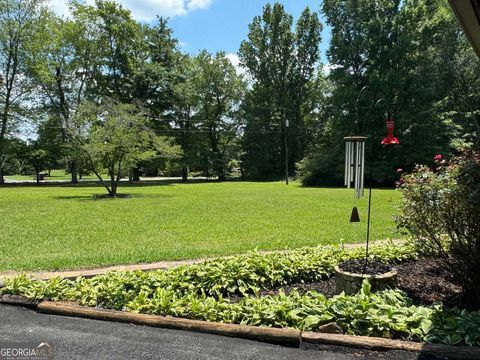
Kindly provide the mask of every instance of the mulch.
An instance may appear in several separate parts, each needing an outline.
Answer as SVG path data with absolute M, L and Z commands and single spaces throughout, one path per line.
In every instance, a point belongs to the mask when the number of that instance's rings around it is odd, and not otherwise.
M 451 307 L 470 308 L 469 304 L 462 298 L 462 287 L 455 283 L 450 273 L 439 266 L 434 259 L 424 259 L 398 264 L 394 266 L 398 274 L 398 288 L 406 292 L 409 298 L 417 305 L 430 305 L 434 303 L 442 302 L 445 307 Z M 287 294 L 296 288 L 301 294 L 313 290 L 323 294 L 328 297 L 336 296 L 334 276 L 324 280 L 308 283 L 297 283 L 275 288 L 275 289 L 262 291 L 260 295 L 276 295 L 282 288 Z
M 352 259 L 339 264 L 340 270 L 352 273 L 358 273 L 370 275 L 377 275 L 384 274 L 392 270 L 392 266 L 383 263 L 378 261 L 368 261 L 367 263 L 365 259 Z

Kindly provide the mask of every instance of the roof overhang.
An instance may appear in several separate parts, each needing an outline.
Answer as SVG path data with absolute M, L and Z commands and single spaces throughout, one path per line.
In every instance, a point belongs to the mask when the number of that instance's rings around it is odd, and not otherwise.
M 449 0 L 450 3 L 458 19 L 462 26 L 467 37 L 478 57 L 480 58 L 480 0 Z

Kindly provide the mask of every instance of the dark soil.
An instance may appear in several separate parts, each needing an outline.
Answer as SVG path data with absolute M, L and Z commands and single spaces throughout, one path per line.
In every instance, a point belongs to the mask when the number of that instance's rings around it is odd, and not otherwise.
M 441 302 L 447 307 L 454 307 L 469 308 L 471 307 L 462 296 L 462 287 L 455 282 L 450 272 L 441 268 L 434 259 L 422 259 L 417 261 L 407 262 L 396 266 L 398 279 L 398 287 L 406 292 L 415 304 L 424 305 L 429 305 L 437 302 Z
M 444 270 L 438 265 L 434 259 L 422 259 L 415 261 L 402 263 L 395 265 L 398 275 L 398 288 L 406 292 L 409 298 L 417 305 L 430 305 L 437 302 L 441 302 L 447 307 L 457 307 L 469 309 L 471 308 L 470 304 L 462 297 L 462 288 L 454 282 L 450 273 Z M 333 276 L 324 280 L 318 281 L 311 283 L 297 283 L 275 288 L 276 289 L 262 291 L 260 295 L 273 295 L 278 294 L 279 290 L 283 289 L 287 294 L 296 288 L 301 294 L 313 290 L 332 298 L 335 294 L 335 280 Z M 231 299 L 235 301 L 239 299 Z
M 114 196 L 109 195 L 111 194 L 100 194 L 94 195 L 94 199 L 116 199 L 127 198 L 131 198 L 131 196 L 132 195 L 128 194 L 120 193 L 122 194 L 117 194 Z
M 344 271 L 352 273 L 371 275 L 379 275 L 384 274 L 392 270 L 392 266 L 376 261 L 370 261 L 366 263 L 365 259 L 352 259 L 339 264 L 339 268 Z

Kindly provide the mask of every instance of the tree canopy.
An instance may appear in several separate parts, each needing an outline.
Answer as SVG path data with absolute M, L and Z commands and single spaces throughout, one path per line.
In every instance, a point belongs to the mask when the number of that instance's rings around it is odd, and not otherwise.
M 41 161 L 47 168 L 60 167 L 69 172 L 73 183 L 85 172 L 109 173 L 108 192 L 115 192 L 119 177 L 125 176 L 136 182 L 142 174 L 180 176 L 186 181 L 192 174 L 222 179 L 238 177 L 263 180 L 301 176 L 305 184 L 339 184 L 343 176 L 343 136 L 354 134 L 368 136 L 367 160 L 374 165 L 374 181 L 391 185 L 397 178 L 396 168 L 411 169 L 418 163 L 430 163 L 435 153 L 452 154 L 479 142 L 480 66 L 446 0 L 324 0 L 321 9 L 306 8 L 295 20 L 280 3 L 267 4 L 249 25 L 248 35 L 239 47 L 240 69 L 233 64 L 224 52 L 212 54 L 205 50 L 195 54 L 183 54 L 167 19 L 161 18 L 150 24 L 136 22 L 129 10 L 112 0 L 97 0 L 93 3 L 70 1 L 71 16 L 67 18 L 56 16 L 40 1 L 0 0 L 0 182 L 4 174 L 28 170 L 32 166 L 21 166 L 18 135 L 27 127 L 37 130 L 34 139 L 25 143 L 46 154 Z M 394 118 L 400 145 L 388 153 L 379 143 L 385 131 L 385 118 Z M 332 33 L 326 56 L 329 63 L 321 64 L 321 24 L 319 9 Z

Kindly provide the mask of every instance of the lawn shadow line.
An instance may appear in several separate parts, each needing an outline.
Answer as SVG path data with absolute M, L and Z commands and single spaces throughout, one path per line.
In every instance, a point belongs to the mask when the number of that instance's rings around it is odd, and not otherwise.
M 57 200 L 76 200 L 84 202 L 90 201 L 115 200 L 121 201 L 122 200 L 126 200 L 146 198 L 170 198 L 174 195 L 156 194 L 139 194 L 119 193 L 117 197 L 109 197 L 107 193 L 102 194 L 81 195 L 61 196 L 53 196 L 50 198 Z

